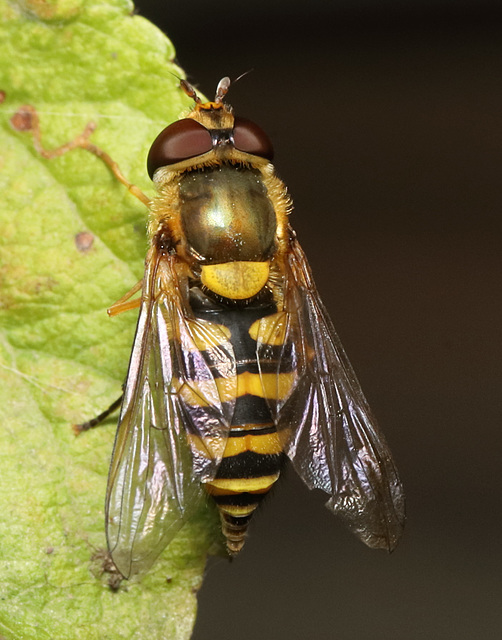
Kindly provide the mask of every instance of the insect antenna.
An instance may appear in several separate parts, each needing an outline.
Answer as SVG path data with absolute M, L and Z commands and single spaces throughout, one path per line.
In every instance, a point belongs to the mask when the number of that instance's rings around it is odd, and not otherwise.
M 191 98 L 198 104 L 202 104 L 202 100 L 197 94 L 195 89 L 189 82 L 184 79 L 180 79 L 180 86 L 187 96 Z
M 239 81 L 247 75 L 254 71 L 254 68 L 252 68 L 242 73 L 234 80 L 233 79 L 233 84 L 237 83 Z
M 218 84 L 217 88 L 214 103 L 222 103 L 223 99 L 228 92 L 231 85 L 237 82 L 252 71 L 254 70 L 252 69 L 246 71 L 240 75 L 233 81 L 228 77 L 222 78 Z
M 227 93 L 230 87 L 231 83 L 230 77 L 226 76 L 220 80 L 217 86 L 214 103 L 222 103 L 224 97 Z

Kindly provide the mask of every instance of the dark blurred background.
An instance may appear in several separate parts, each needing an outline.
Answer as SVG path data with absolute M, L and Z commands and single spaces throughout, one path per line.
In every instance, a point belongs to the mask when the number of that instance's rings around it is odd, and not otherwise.
M 296 205 L 293 222 L 310 260 L 322 294 L 368 398 L 391 445 L 408 494 L 408 521 L 403 541 L 392 555 L 364 548 L 324 507 L 325 496 L 308 492 L 291 469 L 253 521 L 247 546 L 236 561 L 211 560 L 202 590 L 194 640 L 297 640 L 500 639 L 502 635 L 502 350 L 501 251 L 502 187 L 502 14 L 499 2 L 432 1 L 380 2 L 310 0 L 306 2 L 195 0 L 189 2 L 141 0 L 137 10 L 167 32 L 177 48 L 178 61 L 201 91 L 212 98 L 218 79 L 255 70 L 231 88 L 229 99 L 237 113 L 256 120 L 275 141 L 277 170 L 291 191 Z

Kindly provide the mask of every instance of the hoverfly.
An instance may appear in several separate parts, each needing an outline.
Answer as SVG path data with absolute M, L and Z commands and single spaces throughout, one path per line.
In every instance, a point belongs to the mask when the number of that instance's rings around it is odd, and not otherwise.
M 112 315 L 140 305 L 139 319 L 125 386 L 106 494 L 106 526 L 109 551 L 120 573 L 127 578 L 147 571 L 207 493 L 217 504 L 229 555 L 237 554 L 242 547 L 252 513 L 277 480 L 287 457 L 308 487 L 322 489 L 330 496 L 327 504 L 368 547 L 394 549 L 404 527 L 404 498 L 396 467 L 316 289 L 307 260 L 287 219 L 293 205 L 271 162 L 274 150 L 268 137 L 255 123 L 235 115 L 224 100 L 231 81 L 226 77 L 219 83 L 214 101 L 203 103 L 191 85 L 182 79 L 181 87 L 196 102 L 190 114 L 162 130 L 150 149 L 146 166 L 159 194 L 152 202 L 127 181 L 107 155 L 82 139 L 75 143 L 102 157 L 128 189 L 150 207 L 149 246 L 143 280 L 110 309 Z M 129 299 L 141 288 L 140 302 Z

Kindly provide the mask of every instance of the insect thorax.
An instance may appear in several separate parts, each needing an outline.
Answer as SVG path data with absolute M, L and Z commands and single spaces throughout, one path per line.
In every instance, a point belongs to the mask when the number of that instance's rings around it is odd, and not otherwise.
M 221 165 L 201 169 L 184 174 L 180 180 L 180 211 L 182 227 L 187 241 L 191 248 L 199 254 L 207 264 L 240 261 L 265 261 L 273 255 L 276 230 L 276 216 L 265 185 L 259 171 L 249 167 Z

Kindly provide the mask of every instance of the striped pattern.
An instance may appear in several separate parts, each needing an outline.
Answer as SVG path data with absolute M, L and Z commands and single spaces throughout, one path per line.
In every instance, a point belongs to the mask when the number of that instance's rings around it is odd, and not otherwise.
M 215 478 L 203 486 L 218 506 L 229 553 L 234 556 L 243 548 L 248 525 L 253 513 L 279 477 L 283 460 L 283 454 L 277 431 L 273 421 L 268 402 L 288 393 L 294 380 L 294 372 L 277 374 L 275 364 L 270 362 L 270 372 L 260 376 L 256 359 L 256 325 L 258 320 L 276 313 L 276 307 L 269 299 L 239 308 L 221 303 L 210 304 L 205 297 L 203 305 L 192 304 L 195 316 L 227 327 L 237 361 L 237 388 L 232 423 L 222 460 Z M 197 291 L 197 300 L 201 301 L 201 292 Z M 272 349 L 281 347 L 276 343 Z

